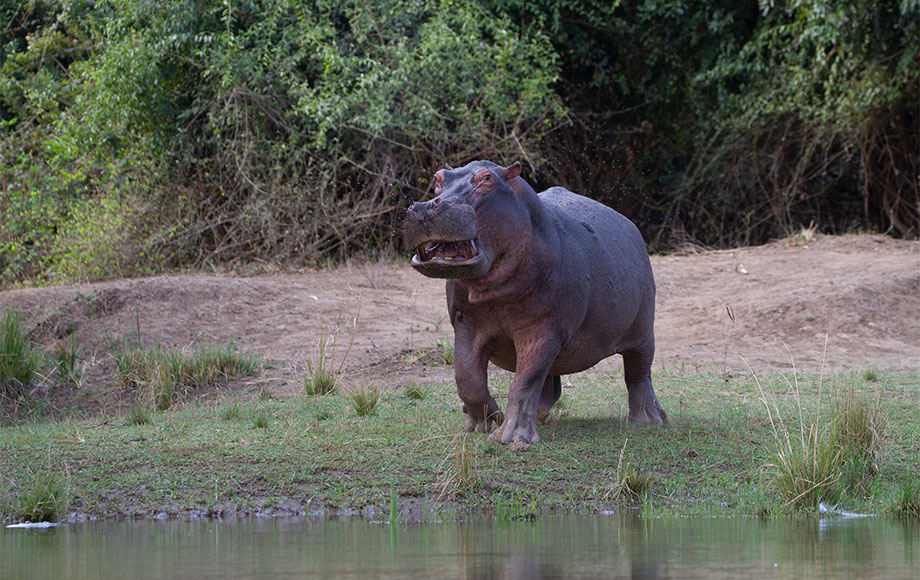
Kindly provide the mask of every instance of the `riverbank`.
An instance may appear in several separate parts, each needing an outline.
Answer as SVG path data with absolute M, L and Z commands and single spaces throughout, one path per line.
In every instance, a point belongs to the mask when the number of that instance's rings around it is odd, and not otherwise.
M 245 398 L 229 394 L 217 404 L 186 403 L 182 408 L 149 414 L 147 424 L 131 424 L 130 415 L 34 422 L 3 429 L 0 434 L 3 510 L 7 522 L 20 495 L 53 473 L 62 491 L 60 513 L 65 520 L 122 517 L 200 517 L 358 513 L 377 518 L 395 506 L 404 517 L 422 519 L 439 510 L 453 512 L 547 509 L 584 512 L 637 508 L 649 514 L 696 515 L 778 515 L 794 511 L 775 486 L 777 439 L 774 429 L 788 429 L 797 442 L 801 418 L 817 417 L 822 430 L 838 397 L 855 395 L 880 404 L 885 418 L 877 470 L 863 490 L 851 490 L 845 497 L 846 509 L 863 513 L 887 513 L 904 482 L 920 471 L 920 375 L 913 373 L 808 376 L 774 375 L 758 378 L 672 372 L 656 373 L 657 387 L 670 417 L 667 427 L 624 426 L 625 393 L 619 373 L 587 373 L 571 376 L 552 422 L 539 428 L 543 442 L 522 453 L 488 441 L 484 435 L 459 433 L 464 421 L 451 384 L 385 392 L 373 414 L 359 417 L 346 395 Z

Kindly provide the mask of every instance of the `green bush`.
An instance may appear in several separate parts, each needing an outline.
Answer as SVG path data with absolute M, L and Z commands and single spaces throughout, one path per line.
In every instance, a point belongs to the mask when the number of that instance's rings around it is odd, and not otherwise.
M 558 80 L 558 59 L 546 38 L 537 31 L 521 34 L 507 18 L 490 14 L 472 3 L 403 1 L 383 3 L 326 2 L 308 5 L 290 0 L 264 0 L 245 5 L 216 1 L 161 4 L 143 0 L 94 6 L 53 0 L 9 9 L 4 22 L 28 22 L 28 31 L 12 25 L 3 30 L 0 88 L 3 189 L 0 193 L 0 256 L 6 284 L 37 277 L 92 279 L 141 273 L 175 265 L 231 262 L 255 257 L 311 263 L 360 251 L 388 248 L 402 198 L 426 195 L 431 173 L 446 162 L 459 163 L 477 156 L 508 160 L 524 155 L 539 165 L 538 143 L 559 121 L 564 110 L 551 85 Z
M 480 0 L 476 2 L 253 0 L 83 2 L 74 0 L 4 3 L 0 17 L 0 284 L 137 275 L 173 267 L 269 260 L 311 265 L 351 255 L 388 250 L 406 201 L 427 195 L 434 170 L 478 158 L 524 162 L 534 186 L 563 185 L 609 203 L 638 222 L 654 246 L 665 248 L 689 241 L 713 245 L 762 242 L 814 221 L 822 232 L 866 227 L 910 238 L 920 234 L 918 102 L 920 3 L 821 0 L 725 4 L 690 0 L 641 2 Z

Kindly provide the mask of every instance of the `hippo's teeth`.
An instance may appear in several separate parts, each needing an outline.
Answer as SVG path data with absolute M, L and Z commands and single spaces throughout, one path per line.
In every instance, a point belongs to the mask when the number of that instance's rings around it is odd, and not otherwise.
M 466 240 L 464 241 L 447 242 L 441 241 L 431 241 L 417 248 L 417 254 L 420 261 L 427 261 L 434 258 L 439 258 L 452 261 L 461 260 L 470 260 L 478 254 L 478 250 L 472 240 Z

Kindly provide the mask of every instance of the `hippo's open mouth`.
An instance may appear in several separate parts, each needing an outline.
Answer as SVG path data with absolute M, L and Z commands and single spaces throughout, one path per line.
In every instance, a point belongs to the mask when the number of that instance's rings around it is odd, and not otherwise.
M 473 240 L 466 240 L 462 241 L 430 241 L 418 247 L 416 255 L 413 258 L 413 263 L 421 263 L 436 260 L 444 262 L 463 261 L 470 260 L 477 256 L 479 252 Z
M 424 275 L 435 278 L 460 279 L 475 279 L 484 276 L 489 270 L 491 261 L 479 248 L 473 239 L 457 241 L 430 240 L 416 248 L 416 254 L 412 257 L 411 264 L 414 268 Z

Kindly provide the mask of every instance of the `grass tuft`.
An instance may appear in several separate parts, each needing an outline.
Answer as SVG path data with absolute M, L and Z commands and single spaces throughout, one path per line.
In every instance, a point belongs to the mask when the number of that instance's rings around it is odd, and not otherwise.
M 417 383 L 412 383 L 406 388 L 405 392 L 405 396 L 410 399 L 415 400 L 423 400 L 427 398 L 429 394 L 429 390 L 425 387 Z
M 920 482 L 910 474 L 907 478 L 903 481 L 895 499 L 894 504 L 891 509 L 894 515 L 900 518 L 915 521 L 920 521 Z
M 312 410 L 312 416 L 315 420 L 319 421 L 323 421 L 328 419 L 333 416 L 332 410 L 325 406 L 318 406 Z
M 70 345 L 58 344 L 54 359 L 56 370 L 61 379 L 64 383 L 79 387 L 83 384 L 83 379 L 85 372 L 85 364 L 81 364 L 83 347 L 77 345 L 75 335 L 71 334 Z
M 652 474 L 640 473 L 629 461 L 623 462 L 628 439 L 626 439 L 620 452 L 613 484 L 604 496 L 604 501 L 637 500 L 646 498 L 653 481 Z
M 440 474 L 436 486 L 441 499 L 456 495 L 475 491 L 481 487 L 481 476 L 476 467 L 476 456 L 473 448 L 475 440 L 469 433 L 463 432 L 453 438 L 452 449 L 442 460 L 438 470 Z
M 358 416 L 366 416 L 373 415 L 376 410 L 380 399 L 380 391 L 375 385 L 363 385 L 360 389 L 349 394 L 351 405 L 356 412 Z
M 321 332 L 317 347 L 312 357 L 307 360 L 307 371 L 302 383 L 306 396 L 320 396 L 329 394 L 338 386 L 345 363 L 353 345 L 357 335 L 359 312 L 352 320 L 350 339 L 344 354 L 336 367 L 337 351 L 337 343 L 338 331 L 328 334 Z
M 60 477 L 56 472 L 52 471 L 36 476 L 31 485 L 23 494 L 18 497 L 15 507 L 15 517 L 22 521 L 35 522 L 52 522 L 58 519 L 63 508 L 64 494 L 63 485 Z
M 869 485 L 878 471 L 877 461 L 882 447 L 882 434 L 884 430 L 884 415 L 878 400 L 872 402 L 860 396 L 851 389 L 836 397 L 832 406 L 830 433 L 831 444 L 841 451 L 842 459 L 840 484 L 844 493 L 853 493 L 864 497 L 869 495 Z
M 454 347 L 452 342 L 447 339 L 437 340 L 437 346 L 442 360 L 445 364 L 450 365 L 454 363 Z
M 818 387 L 818 407 L 812 412 L 804 411 L 797 377 L 789 386 L 795 397 L 798 410 L 798 428 L 791 427 L 783 420 L 777 404 L 769 402 L 755 375 L 762 401 L 767 409 L 777 447 L 773 463 L 776 475 L 773 482 L 785 503 L 797 508 L 815 507 L 823 501 L 834 504 L 851 495 L 868 496 L 870 483 L 877 472 L 876 460 L 881 448 L 881 433 L 884 427 L 883 415 L 878 402 L 872 403 L 861 397 L 852 389 L 834 393 L 829 419 L 821 420 L 821 383 Z
M 136 404 L 131 407 L 127 420 L 128 425 L 144 425 L 151 424 L 153 421 L 150 412 L 141 405 Z
M 335 369 L 334 356 L 335 346 L 334 339 L 331 340 L 324 334 L 320 339 L 316 352 L 312 358 L 307 360 L 307 371 L 303 381 L 304 392 L 308 396 L 321 396 L 326 395 L 334 391 L 338 385 L 341 368 Z
M 4 315 L 2 327 L 0 331 L 0 397 L 17 398 L 23 395 L 28 387 L 38 364 L 38 357 L 31 347 L 24 332 L 20 315 L 8 309 Z
M 221 412 L 220 416 L 222 420 L 227 421 L 233 420 L 239 418 L 241 415 L 241 408 L 239 403 L 233 403 L 223 408 Z
M 391 485 L 390 489 L 389 498 L 389 515 L 387 520 L 389 524 L 394 524 L 398 523 L 398 494 L 396 490 L 396 487 Z
M 262 429 L 266 429 L 269 425 L 269 417 L 267 411 L 261 410 L 253 417 L 252 424 L 253 428 Z
M 220 349 L 201 347 L 188 354 L 178 349 L 166 349 L 158 346 L 152 349 L 144 349 L 138 346 L 130 346 L 126 341 L 121 344 L 113 344 L 112 352 L 116 363 L 118 380 L 122 387 L 136 392 L 141 398 L 151 400 L 158 410 L 165 410 L 194 391 L 211 386 L 221 378 L 252 375 L 260 368 L 261 363 L 256 355 L 240 352 L 231 347 Z
M 537 519 L 538 509 L 536 497 L 528 499 L 520 489 L 515 489 L 508 498 L 503 494 L 499 494 L 492 501 L 492 505 L 496 518 L 500 521 L 533 521 Z
M 803 425 L 798 437 L 786 431 L 779 434 L 778 445 L 774 465 L 777 471 L 774 483 L 785 501 L 795 507 L 815 507 L 822 501 L 836 503 L 842 498 L 838 484 L 842 476 L 843 453 L 826 434 L 820 423 L 816 419 L 807 425 Z

